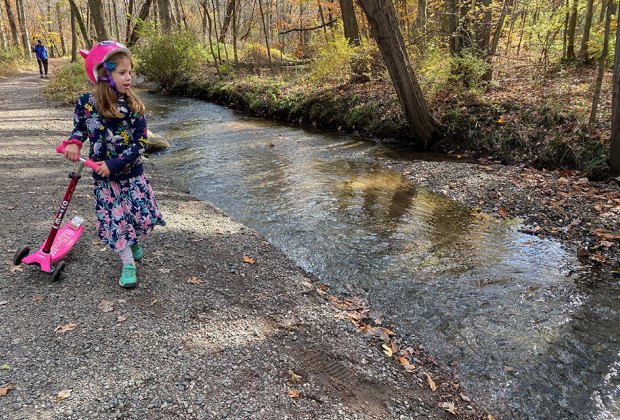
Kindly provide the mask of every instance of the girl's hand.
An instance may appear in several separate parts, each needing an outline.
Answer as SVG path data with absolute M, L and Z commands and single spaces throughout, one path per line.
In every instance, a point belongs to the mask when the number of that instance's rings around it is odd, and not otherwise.
M 105 162 L 101 162 L 101 164 L 96 171 L 96 173 L 103 177 L 109 177 L 110 175 L 110 171 Z
M 66 146 L 64 154 L 69 160 L 74 161 L 74 162 L 79 160 L 80 158 L 80 148 L 75 144 L 70 144 Z

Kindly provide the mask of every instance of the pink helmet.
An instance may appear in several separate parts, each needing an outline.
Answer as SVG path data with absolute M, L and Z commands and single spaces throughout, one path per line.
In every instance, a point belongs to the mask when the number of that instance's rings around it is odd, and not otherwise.
M 126 52 L 131 58 L 131 53 L 126 46 L 116 41 L 109 40 L 100 42 L 95 45 L 89 50 L 79 50 L 80 53 L 84 59 L 84 65 L 86 73 L 91 81 L 96 84 L 98 79 L 97 68 L 107 60 L 111 55 L 121 52 Z

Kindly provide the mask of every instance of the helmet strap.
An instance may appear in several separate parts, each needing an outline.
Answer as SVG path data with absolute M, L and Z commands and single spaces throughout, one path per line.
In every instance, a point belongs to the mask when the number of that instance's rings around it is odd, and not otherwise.
M 108 68 L 109 67 L 105 64 L 109 63 L 107 61 L 103 63 L 103 67 L 106 73 L 106 77 L 100 77 L 99 80 L 109 83 L 107 84 L 114 90 L 117 95 L 120 95 L 120 92 L 118 92 L 117 88 L 110 71 Z

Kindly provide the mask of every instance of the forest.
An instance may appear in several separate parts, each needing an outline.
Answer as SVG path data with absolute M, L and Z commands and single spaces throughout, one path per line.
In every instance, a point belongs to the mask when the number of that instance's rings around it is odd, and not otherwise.
M 616 0 L 431 0 L 385 2 L 380 0 L 155 0 L 2 0 L 0 8 L 0 76 L 7 76 L 34 62 L 32 47 L 39 38 L 49 50 L 53 70 L 46 91 L 51 97 L 69 102 L 87 85 L 78 51 L 106 39 L 118 39 L 134 51 L 136 72 L 163 92 L 208 99 L 264 117 L 347 132 L 383 141 L 397 141 L 418 149 L 440 151 L 457 156 L 554 169 L 561 168 L 578 169 L 591 178 L 607 177 L 620 171 L 620 80 L 618 40 L 618 5 Z

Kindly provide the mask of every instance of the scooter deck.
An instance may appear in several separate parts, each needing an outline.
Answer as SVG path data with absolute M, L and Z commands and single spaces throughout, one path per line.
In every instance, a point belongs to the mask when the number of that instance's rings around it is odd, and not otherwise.
M 30 265 L 33 264 L 38 264 L 42 271 L 50 273 L 54 270 L 52 264 L 60 260 L 70 251 L 73 246 L 79 239 L 84 229 L 83 224 L 76 228 L 69 222 L 59 229 L 51 248 L 50 253 L 44 253 L 41 246 L 37 251 L 23 258 L 22 263 Z

